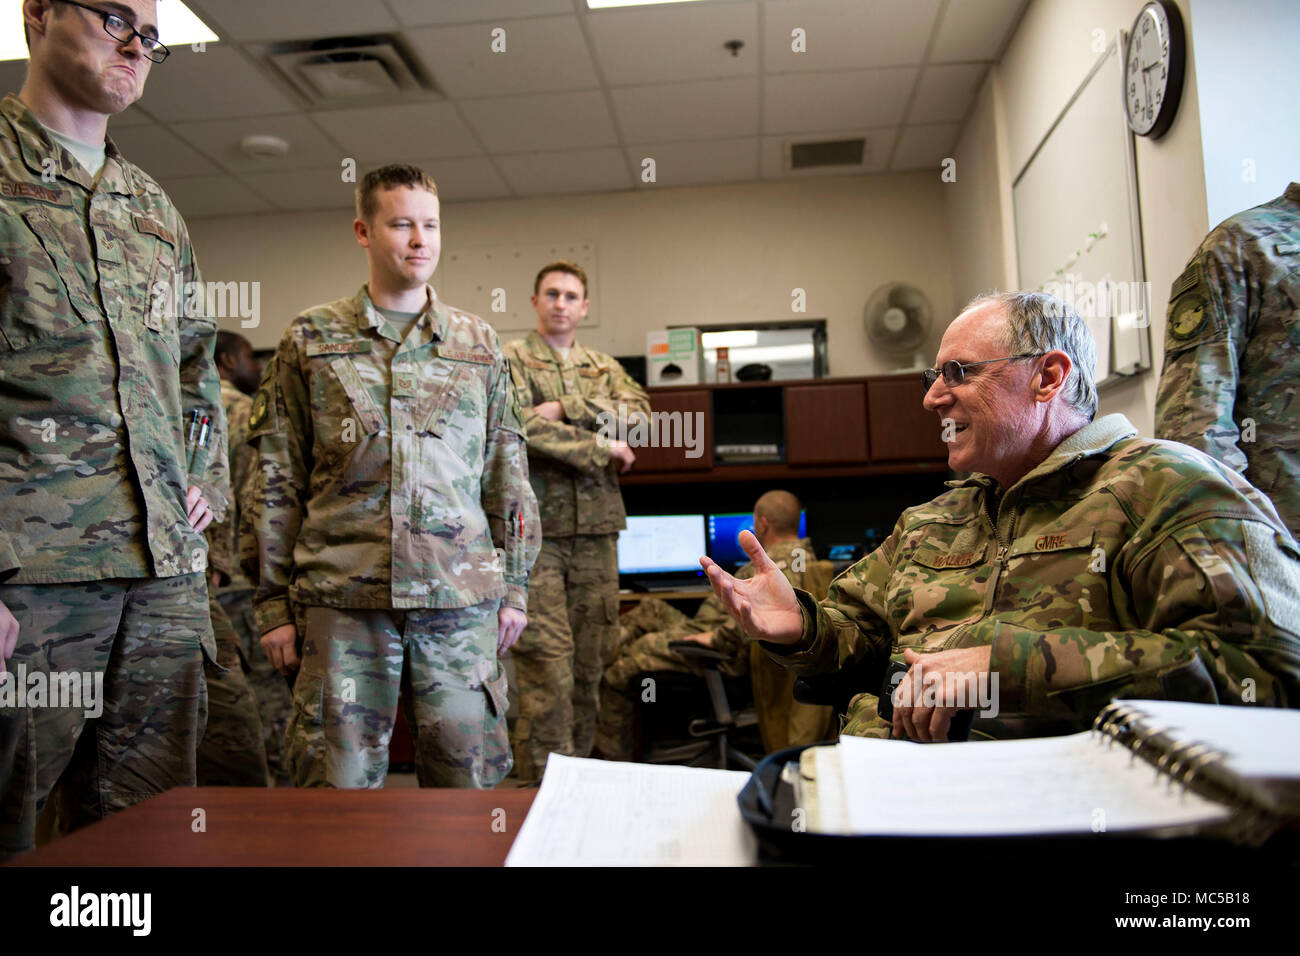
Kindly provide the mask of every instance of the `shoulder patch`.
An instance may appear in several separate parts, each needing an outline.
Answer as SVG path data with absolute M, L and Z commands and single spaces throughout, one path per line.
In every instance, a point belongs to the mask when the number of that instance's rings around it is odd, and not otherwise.
M 1172 284 L 1170 292 L 1170 299 L 1172 300 L 1198 285 L 1201 279 L 1200 263 L 1194 260 Z
M 1175 299 L 1171 309 L 1168 324 L 1168 331 L 1171 338 L 1180 341 L 1190 339 L 1202 330 L 1208 319 L 1204 297 L 1200 293 L 1183 295 Z
M 268 388 L 263 388 L 258 391 L 253 399 L 249 414 L 249 428 L 258 428 L 266 419 L 270 400 Z
M 177 243 L 175 235 L 167 228 L 154 220 L 137 214 L 132 217 L 137 232 L 152 235 L 175 247 Z

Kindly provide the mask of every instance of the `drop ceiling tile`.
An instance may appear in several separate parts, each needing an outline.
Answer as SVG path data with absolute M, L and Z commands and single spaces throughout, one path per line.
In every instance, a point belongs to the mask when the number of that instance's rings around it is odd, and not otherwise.
M 948 122 L 957 122 L 967 117 L 979 87 L 988 69 L 986 64 L 929 65 L 923 71 L 915 99 L 905 121 L 912 124 Z
M 938 169 L 944 159 L 950 157 L 961 128 L 960 123 L 904 127 L 889 168 L 895 171 L 915 169 Z
M 237 215 L 274 211 L 271 204 L 230 175 L 205 176 L 165 179 L 161 184 L 185 219 L 214 216 Z M 202 250 L 198 250 L 201 262 Z
M 439 102 L 374 108 L 341 110 L 312 113 L 312 119 L 345 150 L 344 154 L 362 161 L 403 162 L 419 156 L 463 156 L 483 153 L 470 130 L 450 103 Z
M 940 6 L 938 0 L 769 0 L 764 5 L 764 67 L 768 73 L 910 65 L 920 65 L 924 60 L 925 49 Z M 794 51 L 796 29 L 803 29 L 804 52 Z
M 811 176 L 842 175 L 877 172 L 885 170 L 898 133 L 895 128 L 872 129 L 866 130 L 860 128 L 832 130 L 818 133 L 814 135 L 774 136 L 763 137 L 760 146 L 760 170 L 763 179 L 793 179 Z M 788 169 L 789 143 L 794 142 L 835 141 L 862 137 L 865 141 L 862 167 L 829 167 L 795 170 Z
M 345 154 L 304 114 L 288 115 L 173 124 L 172 129 L 183 139 L 228 170 L 238 172 L 263 172 L 276 169 L 318 167 L 334 164 L 336 170 Z M 289 144 L 289 152 L 285 157 L 260 159 L 248 156 L 240 147 L 240 143 L 246 136 L 269 135 L 281 138 Z
M 626 155 L 638 178 L 636 184 L 638 188 L 650 189 L 680 186 L 752 181 L 758 178 L 759 142 L 756 137 L 686 143 L 671 143 L 627 147 Z M 646 158 L 654 158 L 655 183 L 645 183 L 640 179 Z
M 261 74 L 251 60 L 235 48 L 221 44 L 211 44 L 201 53 L 182 48 L 152 70 L 140 105 L 152 116 L 166 122 L 219 119 L 240 116 L 254 116 L 292 112 L 298 106 Z
M 930 57 L 931 62 L 976 61 L 993 61 L 1002 50 L 1006 40 L 1018 22 L 1028 0 L 949 0 Z
M 354 207 L 356 182 L 343 182 L 340 168 L 336 166 L 318 169 L 281 170 L 241 174 L 239 179 L 276 208 L 288 211 L 301 211 L 331 209 L 350 210 Z
M 479 21 L 487 22 L 495 20 L 553 14 L 570 13 L 574 10 L 572 0 L 435 0 L 386 0 L 387 5 L 403 24 L 412 26 Z
M 771 134 L 845 128 L 865 128 L 897 125 L 901 121 L 904 108 L 918 72 L 916 68 L 893 68 L 889 69 L 769 76 L 764 78 L 763 131 Z
M 113 140 L 126 158 L 156 179 L 162 179 L 220 173 L 220 169 L 170 130 L 160 125 L 116 127 L 111 133 Z
M 563 16 L 521 20 L 502 25 L 488 23 L 409 30 L 404 36 L 441 89 L 452 98 L 499 96 L 510 94 L 593 88 L 599 84 L 576 16 Z M 493 31 L 503 29 L 504 50 L 495 53 Z
M 610 92 L 623 140 L 629 142 L 670 142 L 680 140 L 714 139 L 757 134 L 759 129 L 759 82 L 756 76 L 675 84 L 616 88 Z
M 608 84 L 615 86 L 757 74 L 758 30 L 756 3 L 729 3 L 725 4 L 692 4 L 591 12 L 586 18 L 587 28 L 593 42 L 596 58 Z M 735 38 L 745 43 L 738 56 L 732 56 L 722 45 Z
M 543 151 L 614 145 L 617 140 L 604 97 L 599 91 L 583 91 L 463 101 L 461 106 L 469 123 L 479 135 L 490 153 Z
M 420 160 L 414 162 L 432 176 L 437 186 L 442 203 L 449 203 L 509 197 L 511 190 L 491 160 L 485 157 L 461 158 Z
M 629 189 L 633 186 L 622 151 L 614 148 L 523 154 L 499 157 L 498 163 L 509 184 L 520 196 L 534 196 L 564 193 L 596 192 Z
M 202 0 L 201 5 L 207 16 L 203 17 L 223 38 L 238 41 L 282 40 L 391 32 L 398 29 L 398 23 L 381 2 L 357 2 L 353 0 L 312 0 L 308 3 L 279 0 Z

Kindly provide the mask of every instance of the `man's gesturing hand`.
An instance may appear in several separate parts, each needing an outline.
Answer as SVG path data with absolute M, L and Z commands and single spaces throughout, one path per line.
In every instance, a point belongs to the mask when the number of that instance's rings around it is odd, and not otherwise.
M 0 674 L 5 673 L 6 669 L 4 661 L 11 657 L 16 647 L 16 641 L 19 631 L 19 626 L 17 621 L 4 603 L 0 601 Z
M 782 644 L 795 644 L 802 635 L 802 617 L 794 590 L 786 577 L 767 555 L 754 535 L 747 530 L 740 533 L 739 542 L 755 566 L 755 576 L 741 581 L 723 570 L 708 557 L 701 557 L 700 562 L 708 575 L 710 584 L 722 605 L 751 638 Z

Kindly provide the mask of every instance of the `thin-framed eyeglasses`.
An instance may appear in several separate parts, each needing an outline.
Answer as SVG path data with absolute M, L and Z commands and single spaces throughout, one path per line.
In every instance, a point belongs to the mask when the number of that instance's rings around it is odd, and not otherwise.
M 1040 357 L 1045 353 L 1025 353 L 1017 355 L 969 363 L 962 363 L 955 361 L 944 362 L 939 368 L 926 369 L 921 374 L 924 387 L 927 393 L 941 374 L 946 385 L 952 387 L 963 384 L 965 380 L 965 369 L 1000 362 Z
M 116 14 L 72 0 L 58 0 L 62 2 L 89 11 L 102 17 L 105 32 L 116 40 L 129 44 L 133 38 L 139 37 L 144 55 L 155 63 L 161 63 L 168 57 L 171 51 L 159 41 L 157 37 L 138 32 L 128 21 Z

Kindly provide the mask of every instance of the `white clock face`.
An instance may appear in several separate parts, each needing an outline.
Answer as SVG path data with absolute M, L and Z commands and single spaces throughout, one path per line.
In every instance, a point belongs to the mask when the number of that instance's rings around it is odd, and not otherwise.
M 1127 60 L 1125 68 L 1125 104 L 1130 125 L 1140 136 L 1150 132 L 1157 122 L 1168 91 L 1170 56 L 1170 29 L 1166 13 L 1159 5 L 1149 4 L 1141 12 L 1129 39 Z

